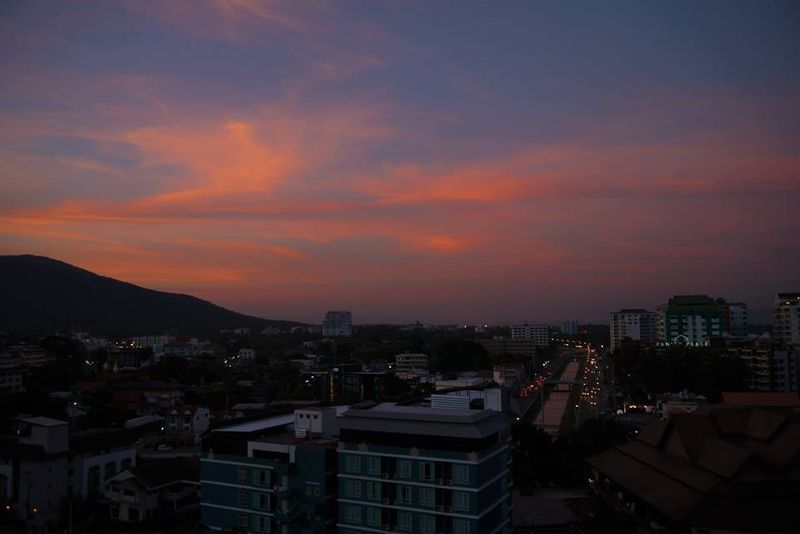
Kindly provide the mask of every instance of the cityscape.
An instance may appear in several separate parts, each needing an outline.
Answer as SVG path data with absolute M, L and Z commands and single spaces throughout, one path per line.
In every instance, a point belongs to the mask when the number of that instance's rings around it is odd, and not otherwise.
M 800 56 L 800 4 L 789 0 L 676 2 L 390 2 L 231 0 L 124 2 L 11 0 L 0 6 L 0 204 L 0 534 L 364 534 L 784 534 L 800 532 Z

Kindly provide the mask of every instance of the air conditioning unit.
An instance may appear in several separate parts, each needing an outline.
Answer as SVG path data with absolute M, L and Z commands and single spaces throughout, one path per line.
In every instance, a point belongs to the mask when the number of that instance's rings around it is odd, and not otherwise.
M 383 504 L 390 504 L 390 499 L 388 498 L 383 498 L 382 500 Z
M 437 511 L 442 512 L 444 511 L 445 507 L 446 506 L 441 505 L 437 505 L 436 507 Z
M 445 506 L 445 511 L 450 512 L 453 510 L 452 506 Z
M 391 525 L 387 524 L 383 524 L 382 529 L 384 532 L 391 531 Z
M 439 485 L 444 485 L 444 480 L 442 479 L 437 479 L 436 482 Z

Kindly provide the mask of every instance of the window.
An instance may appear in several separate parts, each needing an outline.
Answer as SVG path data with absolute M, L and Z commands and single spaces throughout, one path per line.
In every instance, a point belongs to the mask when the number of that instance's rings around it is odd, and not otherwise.
M 259 486 L 268 486 L 270 482 L 270 472 L 267 470 L 258 470 L 254 472 L 254 483 Z
M 239 513 L 238 516 L 238 522 L 239 526 L 245 528 L 245 529 L 249 528 L 249 518 L 248 514 L 244 513 Z
M 398 499 L 400 504 L 411 504 L 412 496 L 412 491 L 410 486 L 400 486 L 398 490 Z
M 465 465 L 457 464 L 453 466 L 453 478 L 454 482 L 461 484 L 468 484 L 470 480 L 469 466 Z
M 263 516 L 258 516 L 256 519 L 256 530 L 259 532 L 270 532 L 270 518 Z
M 346 472 L 351 473 L 360 473 L 361 469 L 361 458 L 357 456 L 353 455 L 349 455 L 345 457 L 345 468 Z
M 350 497 L 360 498 L 362 494 L 362 485 L 361 481 L 345 480 L 345 496 Z
M 412 531 L 412 514 L 408 512 L 401 512 L 403 511 L 397 513 L 397 524 L 398 530 L 403 531 Z
M 269 509 L 269 494 L 259 493 L 257 496 L 256 507 L 262 510 L 266 510 Z
M 361 524 L 361 507 L 353 505 L 345 505 L 344 512 L 345 522 L 350 523 L 357 524 Z
M 240 483 L 247 483 L 248 479 L 248 476 L 247 469 L 243 468 L 239 468 L 238 475 L 238 479 Z
M 434 464 L 431 462 L 420 462 L 420 479 L 428 481 L 433 480 L 434 476 Z
M 436 521 L 435 516 L 426 514 L 422 514 L 419 516 L 420 524 L 420 532 L 427 534 L 431 534 L 435 533 L 436 529 Z
M 368 456 L 367 459 L 367 473 L 373 475 L 381 475 L 381 461 L 380 457 Z
M 367 524 L 371 526 L 381 526 L 381 509 L 373 507 L 368 507 L 366 510 L 366 514 Z
M 468 520 L 455 518 L 453 521 L 453 534 L 470 534 L 470 523 Z
M 397 460 L 398 477 L 406 479 L 410 479 L 412 475 L 411 474 L 412 465 L 410 460 Z
M 424 506 L 435 506 L 435 492 L 433 488 L 419 488 L 419 494 L 420 504 Z
M 453 506 L 454 510 L 463 511 L 469 511 L 469 497 L 468 493 L 460 491 L 452 491 Z
M 373 482 L 367 482 L 367 498 L 373 500 L 380 500 L 381 496 L 381 483 Z
M 248 492 L 244 490 L 240 490 L 239 495 L 239 505 L 243 507 L 248 507 L 249 505 L 249 499 Z

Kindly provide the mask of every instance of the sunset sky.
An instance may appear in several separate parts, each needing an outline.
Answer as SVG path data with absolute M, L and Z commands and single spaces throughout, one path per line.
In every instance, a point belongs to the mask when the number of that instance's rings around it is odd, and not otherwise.
M 355 322 L 487 322 L 605 320 L 609 311 L 623 307 L 653 307 L 675 293 L 704 293 L 746 301 L 754 310 L 767 309 L 776 291 L 800 291 L 800 1 L 584 2 L 559 1 L 279 2 L 232 0 L 170 2 L 10 1 L 0 1 L 0 253 L 47 255 L 105 275 L 157 289 L 189 293 L 239 311 L 267 317 L 319 322 L 327 309 L 352 309 Z

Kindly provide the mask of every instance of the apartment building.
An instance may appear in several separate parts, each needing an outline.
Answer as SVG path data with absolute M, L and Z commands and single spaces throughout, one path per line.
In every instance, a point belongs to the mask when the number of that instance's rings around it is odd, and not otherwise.
M 415 370 L 424 370 L 428 368 L 428 355 L 419 353 L 404 353 L 395 355 L 395 370 L 401 372 Z
M 337 311 L 328 311 L 322 325 L 322 335 L 325 337 L 348 337 L 352 335 L 352 315 L 350 311 L 342 310 Z
M 673 345 L 708 346 L 712 337 L 719 337 L 723 335 L 727 322 L 727 312 L 725 307 L 710 297 L 703 295 L 679 295 L 669 299 L 668 303 L 658 307 L 657 324 L 658 342 L 664 345 Z
M 337 409 L 311 409 L 233 424 L 210 430 L 204 442 L 204 452 L 201 462 L 201 522 L 211 531 L 239 529 L 244 532 L 272 532 L 284 534 L 304 533 L 332 533 L 336 531 L 336 442 L 335 438 Z
M 656 313 L 643 309 L 624 309 L 610 314 L 610 350 L 614 350 L 618 348 L 623 340 L 627 338 L 635 341 L 648 342 L 652 342 L 656 341 Z
M 343 534 L 370 532 L 395 532 L 473 534 L 511 532 L 511 513 L 510 432 L 508 419 L 500 413 L 480 410 L 448 410 L 384 403 L 362 408 L 353 407 L 342 416 L 340 423 L 338 509 L 339 532 Z
M 774 303 L 774 316 L 773 335 L 776 341 L 786 344 L 800 344 L 800 293 L 779 293 L 776 297 Z
M 541 347 L 547 347 L 550 343 L 550 337 L 549 333 L 550 329 L 548 325 L 540 324 L 530 324 L 526 323 L 521 325 L 516 325 L 511 327 L 511 339 L 529 339 L 533 340 L 535 345 Z

